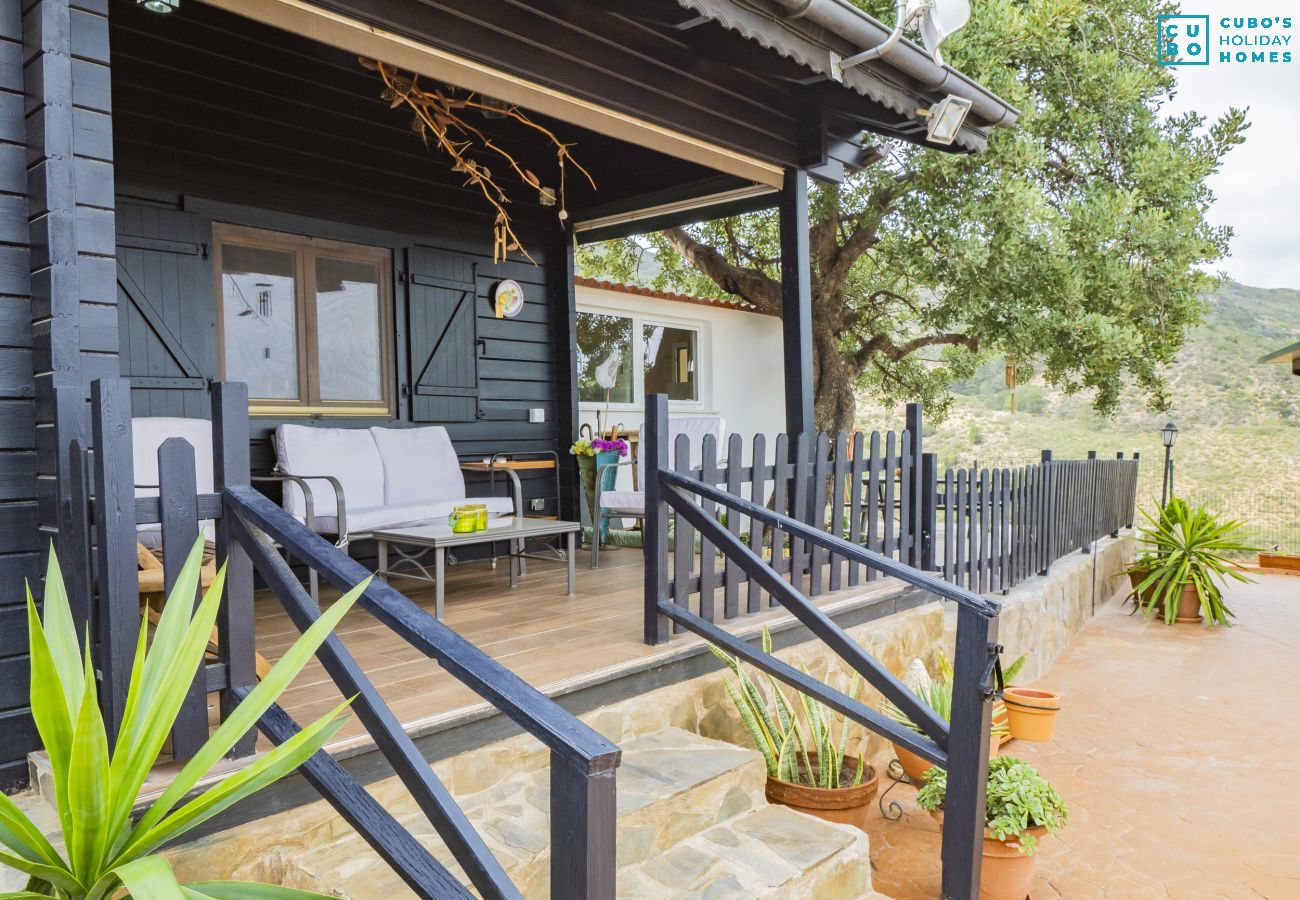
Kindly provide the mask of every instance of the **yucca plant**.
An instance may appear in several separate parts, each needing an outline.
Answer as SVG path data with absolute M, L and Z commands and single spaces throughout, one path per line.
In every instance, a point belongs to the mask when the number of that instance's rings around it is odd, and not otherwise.
M 144 900 L 159 898 L 268 898 L 321 896 L 278 886 L 215 882 L 180 885 L 164 857 L 153 855 L 159 848 L 297 768 L 328 741 L 341 725 L 347 702 L 191 800 L 181 802 L 276 700 L 366 588 L 363 582 L 322 614 L 183 768 L 138 821 L 131 821 L 132 807 L 171 730 L 192 680 L 203 660 L 221 599 L 225 570 L 222 566 L 196 609 L 193 599 L 199 584 L 203 547 L 201 539 L 192 549 L 149 643 L 147 619 L 142 622 L 120 730 L 112 752 L 100 710 L 91 654 L 78 639 L 57 559 L 51 550 L 45 585 L 43 622 L 27 588 L 32 714 L 50 761 L 64 852 L 60 852 L 7 796 L 0 795 L 0 862 L 30 876 L 24 891 L 2 897 L 102 900 L 127 895 Z
M 788 699 L 777 680 L 769 674 L 765 675 L 766 690 L 745 672 L 739 659 L 709 643 L 710 651 L 736 674 L 736 680 L 726 682 L 726 689 L 755 746 L 764 758 L 769 776 L 790 783 L 828 789 L 861 785 L 866 769 L 861 746 L 865 733 L 845 716 L 838 716 L 819 702 L 801 692 L 791 689 L 798 707 Z M 844 768 L 852 736 L 857 733 L 853 748 L 857 754 L 857 764 L 853 773 L 845 773 Z M 855 673 L 845 694 L 857 700 L 861 685 L 860 674 Z M 771 633 L 764 627 L 762 635 L 763 652 L 771 654 Z
M 1142 514 L 1148 525 L 1139 529 L 1139 540 L 1148 548 L 1127 572 L 1142 575 L 1133 592 L 1141 605 L 1144 601 L 1144 616 L 1151 618 L 1160 607 L 1167 625 L 1175 622 L 1184 585 L 1194 585 L 1202 613 L 1208 625 L 1229 625 L 1234 613 L 1224 604 L 1221 586 L 1230 578 L 1246 583 L 1251 582 L 1225 554 L 1232 553 L 1255 553 L 1258 549 L 1239 542 L 1234 535 L 1246 526 L 1239 520 L 1223 521 L 1203 506 L 1194 506 L 1179 498 L 1173 498 L 1156 517 L 1143 509 Z
M 940 653 L 938 659 L 939 677 L 931 677 L 922 660 L 914 659 L 910 665 L 904 679 L 905 686 L 945 721 L 951 721 L 953 682 L 953 667 L 945 654 Z M 913 731 L 922 731 L 905 713 L 889 700 L 885 699 L 881 703 L 881 712 Z M 1003 704 L 999 699 L 994 706 L 992 714 L 992 734 L 1001 737 L 1010 733 Z M 1027 654 L 1021 654 L 1003 673 L 1004 681 L 1009 684 L 1022 669 L 1027 659 Z

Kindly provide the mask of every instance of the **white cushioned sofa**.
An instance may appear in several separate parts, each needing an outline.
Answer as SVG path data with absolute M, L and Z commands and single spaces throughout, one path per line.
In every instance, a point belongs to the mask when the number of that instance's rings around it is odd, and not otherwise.
M 133 476 L 136 497 L 156 497 L 159 493 L 158 450 L 167 439 L 174 437 L 184 438 L 194 448 L 197 490 L 199 494 L 212 493 L 214 489 L 214 471 L 211 421 L 203 419 L 172 417 L 138 417 L 132 419 Z M 137 526 L 137 540 L 146 547 L 151 549 L 161 547 L 161 524 L 143 524 Z M 205 540 L 215 540 L 215 526 L 210 520 L 201 524 Z
M 492 516 L 522 515 L 521 497 L 469 497 L 460 462 L 445 428 L 441 426 L 346 428 L 283 424 L 275 430 L 276 474 L 270 477 L 283 482 L 283 508 L 319 533 L 334 536 L 340 547 L 377 530 L 446 519 L 454 507 L 470 501 L 484 503 Z

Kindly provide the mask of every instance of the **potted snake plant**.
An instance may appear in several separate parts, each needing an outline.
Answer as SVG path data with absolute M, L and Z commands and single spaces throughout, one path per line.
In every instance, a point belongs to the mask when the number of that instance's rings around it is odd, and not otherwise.
M 1235 536 L 1245 525 L 1237 520 L 1224 521 L 1202 506 L 1194 506 L 1178 498 L 1169 501 L 1157 516 L 1143 511 L 1147 525 L 1138 531 L 1143 551 L 1127 572 L 1133 584 L 1133 596 L 1147 618 L 1159 615 L 1168 624 L 1205 622 L 1209 625 L 1228 625 L 1233 613 L 1224 603 L 1222 587 L 1229 578 L 1246 583 L 1253 581 L 1240 572 L 1226 553 L 1255 553 L 1257 549 L 1240 542 Z
M 726 689 L 757 750 L 763 755 L 767 769 L 766 795 L 769 802 L 785 805 L 825 820 L 855 826 L 865 831 L 869 806 L 877 788 L 877 775 L 864 759 L 865 730 L 844 716 L 836 715 L 813 698 L 789 688 L 792 699 L 771 675 L 751 679 L 738 659 L 710 643 L 709 648 L 737 677 L 726 682 Z M 856 700 L 861 686 L 861 677 L 855 673 L 846 694 Z M 772 646 L 770 632 L 764 628 L 762 638 L 763 651 L 770 654 Z
M 1066 823 L 1068 811 L 1064 801 L 1048 781 L 1032 767 L 1017 758 L 1004 755 L 989 759 L 986 793 L 986 811 L 979 898 L 983 900 L 1026 900 L 1033 878 L 1038 841 L 1045 835 L 1056 835 Z M 927 772 L 924 784 L 916 795 L 917 803 L 941 821 L 946 793 L 947 771 L 934 767 Z

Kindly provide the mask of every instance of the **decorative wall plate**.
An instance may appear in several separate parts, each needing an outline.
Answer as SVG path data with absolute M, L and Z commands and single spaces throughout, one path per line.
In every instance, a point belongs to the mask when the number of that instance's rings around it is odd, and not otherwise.
M 495 287 L 493 294 L 496 318 L 501 318 L 505 317 L 512 318 L 518 315 L 524 307 L 524 295 L 522 289 L 518 283 L 511 279 L 501 280 Z

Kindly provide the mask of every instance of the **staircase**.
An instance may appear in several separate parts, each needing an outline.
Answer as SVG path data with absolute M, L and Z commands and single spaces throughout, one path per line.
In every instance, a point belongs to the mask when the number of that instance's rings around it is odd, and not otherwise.
M 618 896 L 632 900 L 689 896 L 709 898 L 796 897 L 873 897 L 867 835 L 854 828 L 825 822 L 764 800 L 765 768 L 760 754 L 672 727 L 623 741 L 623 762 L 618 773 Z M 501 780 L 466 795 L 456 789 L 461 806 L 525 897 L 549 897 L 549 774 L 544 753 L 515 758 Z M 296 848 L 262 863 L 262 872 L 285 884 L 359 900 L 389 900 L 408 895 L 406 887 L 357 835 L 344 828 L 331 835 L 316 834 L 306 849 Z M 411 801 L 388 808 L 440 861 L 452 858 Z

